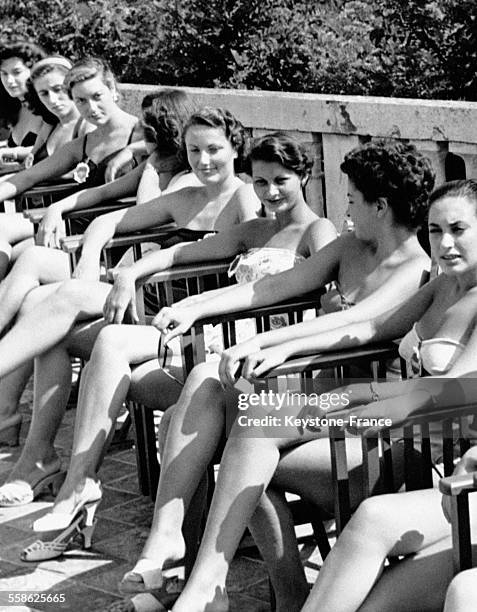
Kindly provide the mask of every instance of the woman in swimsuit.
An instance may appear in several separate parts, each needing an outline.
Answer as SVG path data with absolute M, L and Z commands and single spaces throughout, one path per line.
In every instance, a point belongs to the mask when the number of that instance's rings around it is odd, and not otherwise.
M 184 173 L 186 163 L 180 154 L 182 142 L 182 127 L 196 108 L 186 93 L 179 90 L 166 89 L 146 97 L 143 102 L 143 123 L 147 146 L 155 150 L 157 161 L 157 179 L 164 192 L 201 184 L 193 173 Z M 70 266 L 67 254 L 57 249 L 35 246 L 26 249 L 15 262 L 10 272 L 0 285 L 0 331 L 13 320 L 29 292 L 41 285 L 54 283 L 70 277 Z M 18 409 L 21 394 L 34 366 L 30 362 L 0 380 L 0 444 L 17 445 L 21 419 Z M 70 210 L 87 207 L 104 199 L 112 199 L 126 195 L 131 195 L 141 182 L 141 173 L 144 163 L 127 175 L 112 183 L 78 192 L 59 202 L 52 204 L 48 210 Z M 43 227 L 43 237 L 50 235 L 52 241 L 59 237 L 53 226 L 46 223 Z M 149 199 L 154 197 L 158 189 L 147 179 Z M 170 162 L 173 158 L 177 162 L 165 168 L 161 167 L 162 161 Z
M 400 344 L 400 353 L 407 361 L 410 375 L 428 374 L 425 379 L 415 378 L 402 382 L 373 384 L 373 393 L 363 385 L 358 386 L 355 404 L 369 404 L 366 415 L 390 415 L 404 403 L 409 409 L 425 410 L 439 400 L 439 406 L 445 406 L 446 385 L 457 378 L 473 378 L 477 369 L 477 180 L 446 183 L 432 194 L 429 215 L 429 235 L 433 256 L 440 266 L 441 274 L 400 307 L 372 320 L 301 340 L 299 349 L 296 339 L 278 347 L 280 359 L 308 350 L 338 349 L 379 340 L 404 336 Z M 303 609 L 307 612 L 318 610 L 338 612 L 361 610 L 442 610 L 446 588 L 452 577 L 452 545 L 449 525 L 442 512 L 438 489 L 375 496 L 363 501 L 339 538 L 319 573 L 317 581 Z M 317 487 L 314 494 L 301 482 L 323 457 L 318 440 L 282 453 L 282 459 L 272 483 L 288 490 L 306 489 L 308 496 L 323 494 Z M 267 354 L 274 351 L 273 347 L 250 357 L 245 374 L 258 373 L 268 367 Z M 457 475 L 477 469 L 475 446 L 469 450 L 456 468 Z M 454 583 L 449 594 L 449 605 L 458 598 L 459 583 L 466 580 L 465 574 Z M 387 555 L 406 557 L 382 571 Z M 475 401 L 475 392 L 462 385 L 463 399 Z M 323 467 L 316 474 L 319 483 Z M 293 478 L 295 485 L 288 489 Z
M 243 285 L 215 291 L 161 310 L 154 323 L 163 331 L 165 342 L 184 331 L 196 320 L 205 316 L 263 305 L 303 294 L 337 279 L 349 303 L 357 304 L 345 310 L 341 309 L 342 298 L 336 293 L 327 307 L 331 313 L 306 323 L 314 330 L 329 330 L 351 321 L 366 320 L 412 295 L 420 284 L 423 271 L 429 266 L 429 259 L 418 243 L 416 233 L 426 214 L 428 197 L 435 181 L 430 164 L 412 145 L 378 141 L 361 146 L 347 154 L 341 168 L 348 175 L 350 210 L 356 228 L 333 241 L 291 272 L 285 272 Z M 218 379 L 217 364 L 201 364 L 194 369 L 188 378 L 176 405 L 165 414 L 163 432 L 169 426 L 161 463 L 161 473 L 153 527 L 139 562 L 123 581 L 123 588 L 142 591 L 160 587 L 162 580 L 162 567 L 182 557 L 184 546 L 181 530 L 183 518 L 199 481 L 221 438 L 227 405 L 236 411 L 238 390 L 228 389 L 225 393 Z M 204 610 L 208 601 L 211 610 L 227 609 L 224 579 L 248 515 L 234 516 L 231 521 L 209 520 L 196 567 L 177 606 L 179 610 Z M 250 495 L 242 492 L 240 503 L 247 503 L 257 495 L 256 504 L 263 489 L 250 487 Z M 161 609 L 150 594 L 141 594 L 140 599 L 147 595 L 152 610 Z M 224 491 L 227 503 L 233 499 L 237 509 L 239 505 L 236 495 L 229 495 L 230 488 Z M 233 348 L 225 352 L 227 364 L 234 359 Z M 252 448 L 256 469 L 261 462 Z M 241 352 L 250 344 L 238 345 L 238 360 Z M 289 328 L 273 331 L 278 337 Z M 224 539 L 217 534 L 217 529 L 224 531 Z M 235 464 L 236 475 L 240 473 L 239 464 Z M 222 541 L 217 549 L 217 537 Z M 256 348 L 255 340 L 249 343 Z M 233 526 L 237 520 L 237 531 Z
M 72 99 L 68 94 L 64 85 L 65 78 L 72 66 L 69 60 L 61 56 L 48 56 L 33 65 L 28 83 L 27 99 L 33 112 L 43 118 L 44 122 L 31 151 L 24 160 L 24 166 L 28 168 L 49 156 L 62 145 L 93 130 L 94 126 L 86 122 L 80 115 Z
M 0 147 L 0 164 L 23 161 L 30 152 L 43 124 L 42 117 L 33 113 L 26 99 L 27 91 L 27 85 L 32 65 L 47 56 L 45 52 L 35 44 L 24 41 L 8 45 L 0 48 L 0 109 L 1 115 L 0 120 L 11 130 L 7 141 Z
M 121 110 L 117 103 L 117 93 L 115 81 L 109 67 L 103 60 L 89 57 L 77 62 L 68 74 L 65 84 L 82 117 L 97 129 L 64 145 L 50 156 L 26 170 L 0 183 L 0 201 L 13 198 L 41 182 L 62 175 L 72 170 L 75 180 L 85 187 L 92 187 L 103 183 L 105 170 L 109 159 L 130 142 L 141 137 L 141 131 L 136 117 Z M 0 279 L 5 276 L 11 259 L 16 258 L 21 250 L 30 243 L 33 236 L 33 225 L 19 213 L 17 214 L 0 214 Z
M 287 136 L 278 133 L 263 137 L 256 142 L 250 154 L 251 168 L 255 190 L 268 211 L 276 213 L 274 218 L 257 218 L 193 244 L 183 244 L 148 255 L 126 270 L 120 270 L 104 308 L 106 321 L 120 322 L 127 306 L 134 300 L 135 280 L 177 264 L 229 257 L 252 248 L 262 250 L 261 257 L 256 257 L 255 269 L 270 267 L 272 257 L 276 260 L 274 265 L 290 269 L 298 258 L 308 257 L 337 235 L 330 221 L 316 217 L 304 201 L 302 187 L 312 165 L 301 146 Z M 101 490 L 96 474 L 105 444 L 131 383 L 131 394 L 137 400 L 146 401 L 151 408 L 165 410 L 178 398 L 181 388 L 180 380 L 158 367 L 156 356 L 159 334 L 152 326 L 108 325 L 100 332 L 81 386 L 75 441 L 70 469 L 52 512 L 35 524 L 35 530 L 44 531 L 62 525 L 68 535 L 73 524 L 84 526 L 84 511 L 89 513 L 88 525 L 101 496 Z M 205 151 L 199 132 L 191 135 L 187 132 L 186 145 L 192 168 L 209 181 L 217 180 L 221 165 L 217 157 Z M 24 554 L 24 560 L 38 560 L 58 556 L 62 552 L 55 542 L 46 541 L 33 544 Z M 251 260 L 244 260 L 239 265 L 242 273 Z M 69 541 L 62 532 L 63 550 Z
M 11 388 L 18 389 L 23 370 L 28 370 L 28 362 L 37 355 L 34 419 L 21 457 L 0 494 L 2 505 L 16 505 L 30 502 L 49 478 L 58 478 L 60 463 L 53 446 L 54 439 L 65 409 L 71 382 L 71 369 L 69 352 L 87 359 L 95 338 L 105 321 L 96 321 L 75 333 L 73 329 L 75 321 L 100 318 L 111 284 L 76 279 L 60 283 L 49 283 L 31 291 L 23 302 L 21 313 L 12 329 L 0 342 L 0 354 L 4 341 L 11 339 L 18 350 L 13 360 L 8 348 L 0 372 L 2 397 L 14 397 Z M 206 231 L 225 230 L 234 225 L 257 217 L 259 202 L 250 186 L 235 175 L 235 161 L 241 161 L 245 135 L 243 126 L 226 110 L 205 108 L 187 118 L 187 109 L 191 107 L 181 92 L 171 97 L 168 93 L 164 107 L 159 104 L 157 120 L 148 119 L 154 126 L 163 148 L 169 142 L 168 153 L 177 148 L 185 136 L 188 161 L 199 184 L 189 185 L 190 177 L 182 176 L 176 183 L 177 190 L 142 205 L 100 216 L 91 223 L 84 237 L 80 266 L 84 274 L 99 278 L 99 253 L 116 231 L 132 231 L 174 221 L 180 227 Z M 0 434 L 7 436 L 9 427 L 18 429 L 20 417 L 13 415 L 5 419 Z M 31 289 L 29 270 L 24 270 L 24 282 Z M 20 339 L 25 332 L 31 337 L 27 343 Z M 53 249 L 42 248 L 47 253 L 58 253 Z M 43 273 L 47 282 L 46 269 L 43 265 Z M 166 256 L 174 252 L 167 249 Z
M 315 431 L 287 427 L 276 433 L 250 428 L 246 434 L 236 421 L 223 456 L 213 502 L 200 552 L 192 575 L 173 610 L 228 610 L 225 582 L 226 569 L 248 521 L 268 564 L 277 593 L 277 610 L 329 611 L 338 612 L 357 610 L 440 610 L 451 569 L 449 527 L 441 514 L 436 491 L 431 490 L 374 497 L 363 502 L 326 560 L 311 595 L 302 609 L 307 587 L 291 528 L 282 530 L 288 516 L 277 490 L 294 491 L 320 504 L 328 503 L 330 476 L 329 441 Z M 337 389 L 336 393 L 347 392 L 354 405 L 372 402 L 366 414 L 391 416 L 404 402 L 410 410 L 431 408 L 447 391 L 443 379 L 470 376 L 476 371 L 477 253 L 477 180 L 449 182 L 433 192 L 430 199 L 429 230 L 432 253 L 443 273 L 399 306 L 371 319 L 353 322 L 331 330 L 317 330 L 312 321 L 261 336 L 255 346 L 242 346 L 231 360 L 226 357 L 220 369 L 222 382 L 228 386 L 234 380 L 237 354 L 246 357 L 242 373 L 252 380 L 274 365 L 294 355 L 340 349 L 404 336 L 400 351 L 416 372 L 429 373 L 431 378 L 415 378 L 401 382 L 363 384 Z M 304 417 L 323 416 L 323 410 L 309 405 L 304 409 L 288 405 L 286 414 Z M 406 555 L 420 553 L 392 566 L 379 578 L 387 555 Z M 368 215 L 366 227 L 356 222 L 356 231 L 368 235 L 373 221 Z M 248 408 L 247 417 L 259 416 L 264 409 Z M 443 549 L 442 538 L 447 537 L 446 561 L 438 551 Z M 355 461 L 354 447 L 361 443 L 351 446 L 351 462 Z M 354 194 L 351 210 L 359 205 Z M 431 517 L 432 499 L 436 509 Z

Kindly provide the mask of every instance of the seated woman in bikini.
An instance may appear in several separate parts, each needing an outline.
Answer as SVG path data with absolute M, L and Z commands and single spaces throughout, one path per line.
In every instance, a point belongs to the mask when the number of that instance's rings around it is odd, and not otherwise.
M 260 204 L 251 187 L 235 175 L 235 161 L 241 162 L 245 138 L 244 127 L 226 110 L 205 108 L 186 118 L 185 114 L 190 105 L 180 93 L 167 97 L 159 107 L 156 128 L 162 145 L 173 151 L 185 137 L 188 160 L 198 184 L 184 187 L 139 206 L 101 216 L 91 223 L 85 235 L 82 252 L 82 268 L 94 277 L 99 277 L 99 256 L 102 246 L 107 243 L 116 231 L 131 231 L 173 221 L 180 227 L 204 231 L 224 230 L 234 225 L 257 217 Z M 42 478 L 58 474 L 59 466 L 52 446 L 66 404 L 71 382 L 71 367 L 68 355 L 69 339 L 64 342 L 77 320 L 96 319 L 101 316 L 105 300 L 111 289 L 109 284 L 76 279 L 63 284 L 51 282 L 31 291 L 23 302 L 22 311 L 28 310 L 28 303 L 36 304 L 24 320 L 21 313 L 12 329 L 4 338 L 8 343 L 11 334 L 33 333 L 31 339 L 39 338 L 37 332 L 41 329 L 41 339 L 32 353 L 27 350 L 33 344 L 11 338 L 18 349 L 15 359 L 5 353 L 5 370 L 0 372 L 1 395 L 7 415 L 0 427 L 0 439 L 17 441 L 21 417 L 14 413 L 19 390 L 29 372 L 29 363 L 34 356 L 43 355 L 36 360 L 36 378 L 35 395 L 39 400 L 47 398 L 45 409 L 35 408 L 34 413 L 39 415 L 30 429 L 30 434 L 22 457 L 7 482 L 20 481 L 20 487 L 2 487 L 1 502 L 4 506 L 30 502 L 40 489 Z M 90 326 L 81 336 L 81 340 L 71 335 L 71 352 L 78 352 L 86 359 L 102 322 Z M 45 438 L 40 441 L 34 436 L 38 425 L 48 423 L 45 414 L 53 413 Z M 28 321 L 30 314 L 44 312 L 41 323 Z M 30 271 L 24 270 L 25 282 L 31 289 Z M 175 186 L 191 178 L 183 175 Z M 47 268 L 43 267 L 44 282 L 48 281 Z M 42 248 L 46 253 L 57 253 L 52 249 Z M 53 393 L 45 392 L 50 388 L 56 389 Z M 50 350 L 59 343 L 56 351 Z
M 52 246 L 58 241 L 62 226 L 61 211 L 88 207 L 105 200 L 134 194 L 134 188 L 142 189 L 142 200 L 138 197 L 137 204 L 154 198 L 161 193 L 201 184 L 194 173 L 185 171 L 187 163 L 180 153 L 182 145 L 182 128 L 196 107 L 187 94 L 180 90 L 164 89 L 143 99 L 143 127 L 147 146 L 154 151 L 155 158 L 147 163 L 154 163 L 156 170 L 152 182 L 149 176 L 144 181 L 140 172 L 146 167 L 144 163 L 117 181 L 75 193 L 65 199 L 50 205 L 41 226 L 43 240 Z M 0 285 L 0 331 L 4 330 L 17 314 L 29 292 L 41 285 L 53 283 L 70 277 L 69 257 L 61 250 L 31 245 L 20 255 L 7 276 Z M 31 361 L 0 380 L 0 445 L 18 445 L 18 436 L 21 424 L 21 416 L 18 412 L 18 404 L 33 367 Z
M 317 431 L 287 427 L 275 434 L 249 430 L 247 435 L 236 421 L 222 458 L 216 489 L 204 536 L 195 567 L 183 592 L 173 608 L 174 612 L 200 610 L 223 611 L 228 609 L 225 581 L 227 569 L 248 521 L 270 567 L 278 597 L 277 610 L 329 611 L 374 610 L 441 610 L 446 585 L 450 578 L 450 549 L 444 561 L 437 551 L 450 546 L 448 526 L 440 511 L 438 492 L 430 490 L 374 497 L 364 501 L 339 538 L 320 571 L 316 584 L 303 608 L 307 587 L 292 533 L 283 510 L 283 499 L 274 494 L 269 485 L 300 493 L 320 504 L 328 501 L 329 463 L 329 441 Z M 358 385 L 345 388 L 356 404 L 372 402 L 366 414 L 391 416 L 404 403 L 409 410 L 424 410 L 446 395 L 446 379 L 471 375 L 476 371 L 477 253 L 477 181 L 469 180 L 444 184 L 430 196 L 429 227 L 432 254 L 439 263 L 442 273 L 399 306 L 383 314 L 328 330 L 317 330 L 313 321 L 258 337 L 258 344 L 242 345 L 233 358 L 226 354 L 221 370 L 223 384 L 229 385 L 236 375 L 237 355 L 247 356 L 242 372 L 251 379 L 290 356 L 312 351 L 336 350 L 404 336 L 400 349 L 401 354 L 414 368 L 417 363 L 431 377 L 397 382 Z M 288 406 L 287 415 L 322 416 L 323 411 L 315 407 Z M 380 577 L 387 554 L 413 555 L 390 567 Z M 368 215 L 365 227 L 355 218 L 355 231 L 369 238 L 373 220 Z M 172 445 L 172 421 L 166 442 L 166 452 Z M 179 504 L 169 490 L 168 506 Z M 194 432 L 189 423 L 184 421 L 182 431 Z M 249 408 L 247 416 L 254 417 L 255 409 Z
M 0 119 L 10 131 L 7 141 L 0 143 L 0 164 L 6 164 L 6 169 L 19 169 L 18 163 L 23 161 L 31 151 L 37 137 L 43 125 L 43 120 L 41 116 L 33 113 L 26 99 L 28 82 L 31 67 L 40 60 L 46 57 L 46 53 L 41 48 L 34 44 L 26 41 L 22 41 L 0 47 Z
M 449 182 L 437 189 L 431 198 L 429 217 L 429 235 L 433 255 L 439 264 L 442 274 L 401 307 L 367 323 L 342 329 L 342 339 L 324 334 L 305 341 L 306 346 L 321 350 L 324 344 L 337 348 L 392 337 L 402 337 L 400 352 L 412 366 L 412 371 L 430 375 L 423 379 L 416 378 L 396 384 L 380 383 L 374 387 L 378 399 L 369 405 L 366 414 L 390 414 L 404 403 L 410 409 L 432 408 L 435 402 L 444 408 L 446 401 L 455 401 L 455 392 L 450 396 L 447 386 L 460 378 L 474 378 L 477 367 L 477 180 Z M 363 501 L 342 533 L 320 571 L 313 589 L 302 611 L 408 610 L 433 611 L 442 609 L 447 588 L 452 578 L 452 544 L 450 527 L 442 511 L 440 494 L 437 488 L 375 496 Z M 457 612 L 474 609 L 476 600 L 465 598 L 475 596 L 475 589 L 468 590 L 468 579 L 475 579 L 475 571 L 455 577 L 447 597 L 446 610 Z M 275 475 L 275 481 L 281 486 L 304 473 L 303 459 L 292 459 L 292 449 Z M 462 474 L 477 469 L 476 447 L 472 447 L 458 464 L 455 473 Z M 463 401 L 475 401 L 476 394 L 468 383 L 460 386 Z M 384 568 L 387 556 L 405 556 L 401 561 Z M 471 520 L 475 525 L 477 515 L 471 496 Z M 251 372 L 264 355 L 252 356 Z M 362 394 L 358 401 L 364 404 L 373 401 Z M 284 353 L 296 354 L 290 342 Z M 308 458 L 313 455 L 313 442 L 303 445 L 310 447 Z M 447 502 L 443 504 L 448 517 Z
M 125 325 L 108 325 L 100 332 L 81 386 L 77 418 L 77 432 L 69 472 L 52 512 L 35 524 L 35 529 L 41 531 L 61 528 L 54 539 L 37 542 L 25 551 L 22 559 L 32 561 L 59 556 L 69 543 L 71 533 L 78 527 L 91 535 L 91 520 L 101 497 L 101 490 L 96 474 L 105 445 L 127 392 L 132 377 L 131 395 L 136 399 L 146 399 L 149 407 L 164 410 L 178 397 L 181 387 L 180 381 L 158 367 L 156 356 L 159 333 L 151 326 Z M 249 156 L 255 189 L 267 211 L 275 213 L 275 218 L 257 218 L 195 243 L 184 244 L 148 255 L 126 270 L 120 270 L 115 285 L 105 304 L 106 320 L 121 320 L 125 309 L 134 297 L 134 280 L 176 264 L 229 257 L 253 249 L 256 257 L 255 273 L 271 273 L 278 268 L 291 268 L 297 260 L 306 258 L 337 235 L 330 221 L 316 217 L 304 201 L 302 188 L 312 164 L 298 143 L 283 134 L 272 134 L 259 139 L 254 145 Z M 199 140 L 186 135 L 186 144 L 193 167 L 199 166 L 210 181 L 218 174 L 218 162 L 213 162 L 204 154 Z M 45 412 L 36 425 L 36 437 L 45 427 Z M 243 272 L 246 265 L 255 267 L 246 256 L 241 264 Z M 30 455 L 38 453 L 38 446 L 30 446 Z M 24 470 L 27 462 L 25 451 L 23 455 Z M 108 361 L 114 354 L 114 364 Z
M 427 211 L 427 199 L 434 181 L 429 161 L 408 144 L 376 142 L 358 148 L 347 155 L 341 167 L 349 178 L 350 208 L 357 230 L 334 240 L 291 272 L 285 272 L 243 285 L 212 291 L 162 310 L 154 323 L 165 332 L 165 341 L 184 331 L 196 320 L 204 316 L 264 305 L 308 292 L 337 280 L 341 294 L 336 289 L 325 301 L 329 314 L 309 323 L 323 329 L 331 329 L 353 319 L 359 320 L 389 307 L 412 294 L 420 284 L 422 273 L 429 265 L 429 259 L 417 242 L 416 231 Z M 162 567 L 182 557 L 184 548 L 181 530 L 185 512 L 207 465 L 214 453 L 223 432 L 226 403 L 236 400 L 235 392 L 224 392 L 218 380 L 217 364 L 203 364 L 196 367 L 188 378 L 177 403 L 162 419 L 170 424 L 161 464 L 161 476 L 152 530 L 138 564 L 123 579 L 122 588 L 129 592 L 149 590 L 160 587 L 162 580 Z M 357 303 L 345 311 L 342 298 L 343 293 L 347 297 L 346 304 Z M 201 596 L 190 609 L 200 609 L 203 602 Z M 157 609 L 158 604 L 152 602 L 152 609 Z M 393 181 L 387 178 L 392 171 Z
M 109 67 L 103 60 L 89 57 L 77 62 L 67 76 L 66 85 L 82 117 L 97 127 L 94 131 L 66 144 L 44 160 L 0 183 L 0 201 L 13 198 L 39 183 L 62 175 L 71 170 L 76 181 L 86 187 L 98 186 L 104 182 L 104 173 L 109 159 L 130 142 L 141 137 L 141 131 L 136 118 L 120 109 L 116 102 L 117 92 L 114 78 Z M 19 213 L 17 214 L 0 214 L 0 278 L 5 277 L 11 257 L 18 256 L 21 249 L 18 244 L 28 245 L 33 237 L 33 225 Z M 16 246 L 15 252 L 11 249 Z

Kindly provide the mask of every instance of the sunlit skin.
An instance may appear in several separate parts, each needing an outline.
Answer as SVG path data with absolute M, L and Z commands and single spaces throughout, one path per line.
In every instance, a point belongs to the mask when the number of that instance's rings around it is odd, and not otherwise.
M 20 58 L 12 57 L 2 61 L 0 67 L 0 78 L 6 91 L 11 97 L 18 98 L 23 98 L 27 89 L 27 81 L 30 75 L 30 70 Z
M 234 161 L 237 157 L 237 152 L 227 138 L 223 130 L 219 128 L 212 128 L 208 126 L 201 126 L 193 125 L 187 131 L 185 137 L 185 141 L 188 160 L 192 169 L 199 179 L 204 184 L 211 184 L 215 183 L 220 184 L 228 177 L 234 177 L 233 167 Z
M 267 162 L 258 160 L 253 162 L 253 183 L 256 194 L 264 205 L 269 211 L 274 213 L 287 211 L 303 200 L 302 187 L 302 181 L 298 174 L 276 162 Z
M 429 219 L 429 236 L 433 257 L 437 260 L 442 271 L 449 275 L 458 277 L 459 284 L 466 287 L 475 285 L 477 280 L 477 216 L 474 204 L 464 197 L 457 197 L 446 197 L 433 204 L 430 210 Z
M 33 83 L 35 89 L 41 102 L 46 108 L 60 119 L 60 121 L 65 122 L 72 118 L 76 114 L 75 105 L 73 101 L 69 96 L 64 86 L 65 74 L 59 71 L 54 70 L 35 79 Z
M 108 87 L 99 76 L 96 76 L 75 84 L 72 89 L 72 97 L 75 104 L 82 117 L 91 123 L 99 127 L 107 124 L 111 117 L 118 109 L 115 100 L 115 92 Z
M 376 210 L 375 206 L 364 198 L 363 194 L 355 185 L 352 180 L 348 179 L 348 202 L 349 204 L 348 213 L 352 221 L 356 237 L 362 240 L 366 240 L 366 236 L 369 235 L 369 227 L 373 220 Z

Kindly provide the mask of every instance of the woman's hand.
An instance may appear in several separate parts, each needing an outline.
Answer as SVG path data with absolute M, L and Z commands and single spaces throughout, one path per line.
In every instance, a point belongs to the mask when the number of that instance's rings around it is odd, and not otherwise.
M 454 470 L 453 475 L 457 476 L 470 473 L 477 471 L 477 446 L 473 446 L 467 451 L 458 463 Z M 445 517 L 448 522 L 451 523 L 452 516 L 451 503 L 451 496 L 447 495 L 442 495 L 441 506 Z
M 242 370 L 242 377 L 252 382 L 253 382 L 259 377 L 270 370 L 286 361 L 290 356 L 289 352 L 284 345 L 278 345 L 260 350 L 249 355 L 245 360 Z
M 127 148 L 122 150 L 110 160 L 106 168 L 105 173 L 105 182 L 111 182 L 123 174 L 127 171 L 127 166 L 130 165 L 133 160 L 133 154 L 131 150 Z
M 48 208 L 42 220 L 39 225 L 35 240 L 37 245 L 53 248 L 60 248 L 60 240 L 65 234 L 61 210 L 52 203 Z
M 105 302 L 103 309 L 103 314 L 106 321 L 112 324 L 118 324 L 122 323 L 126 310 L 128 309 L 133 320 L 136 324 L 139 321 L 136 306 L 136 293 L 135 278 L 126 268 L 113 271 L 114 280 L 114 284 Z
M 223 351 L 221 357 L 219 365 L 219 377 L 223 385 L 227 387 L 232 387 L 241 375 L 241 361 L 248 357 L 250 355 L 258 353 L 261 349 L 258 339 L 255 338 L 238 344 Z
M 196 319 L 193 307 L 184 307 L 177 304 L 172 307 L 163 307 L 152 321 L 152 325 L 156 327 L 163 335 L 164 344 L 166 344 L 175 337 L 184 333 L 192 327 Z

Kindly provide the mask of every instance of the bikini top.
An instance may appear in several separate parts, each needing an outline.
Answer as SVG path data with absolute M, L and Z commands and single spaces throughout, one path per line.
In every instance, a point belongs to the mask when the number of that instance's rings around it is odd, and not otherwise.
M 321 298 L 321 308 L 324 313 L 328 313 L 347 310 L 356 304 L 355 302 L 347 298 L 341 288 L 339 281 L 332 281 L 330 288 Z
M 26 147 L 33 146 L 36 140 L 37 134 L 30 131 L 23 138 L 20 144 L 16 143 L 11 132 L 9 135 L 7 141 L 7 147 L 11 148 L 19 146 Z
M 34 154 L 30 162 L 28 162 L 31 166 L 46 158 L 50 155 L 48 151 L 47 146 L 48 141 L 56 126 L 52 126 L 50 131 L 47 137 Z M 71 139 L 73 140 L 78 137 L 80 131 L 84 121 L 84 119 L 80 117 L 77 121 L 74 128 Z M 26 157 L 25 162 L 25 167 L 30 167 L 27 164 L 27 159 Z
M 269 247 L 253 248 L 244 253 L 237 256 L 229 266 L 228 275 L 230 277 L 234 276 L 239 284 L 245 283 L 261 279 L 265 276 L 278 273 L 289 269 L 295 266 L 298 262 L 305 260 L 302 256 L 289 249 Z
M 97 163 L 88 158 L 86 151 L 88 133 L 83 138 L 83 142 L 82 157 L 80 162 L 76 166 L 73 173 L 73 177 L 75 181 L 83 185 L 84 188 L 90 188 L 104 184 L 105 180 L 105 171 L 110 160 L 120 152 L 123 148 L 131 143 L 136 126 L 134 125 L 129 135 L 127 143 L 123 146 L 109 154 Z
M 452 367 L 465 349 L 465 345 L 457 341 L 447 338 L 441 337 L 422 340 L 417 331 L 417 324 L 414 324 L 412 328 L 402 339 L 399 346 L 399 353 L 406 362 L 409 377 L 413 377 L 420 376 L 426 373 L 437 376 L 444 374 Z

